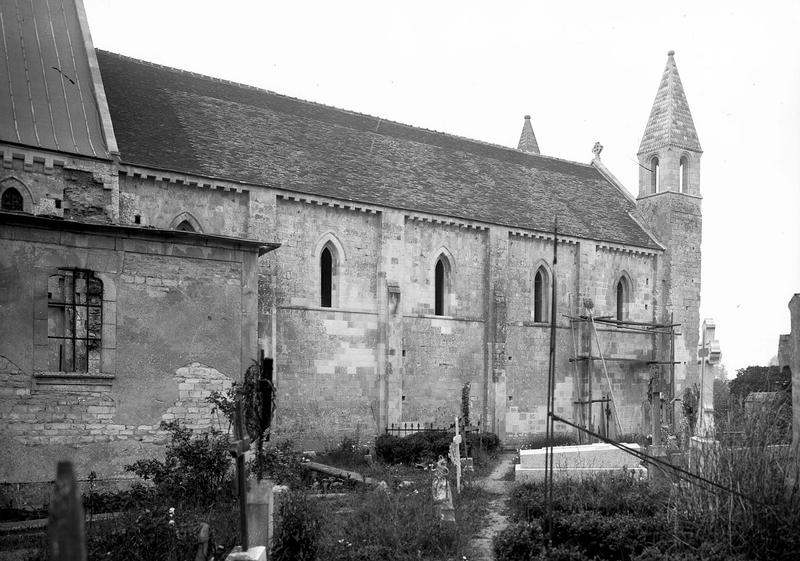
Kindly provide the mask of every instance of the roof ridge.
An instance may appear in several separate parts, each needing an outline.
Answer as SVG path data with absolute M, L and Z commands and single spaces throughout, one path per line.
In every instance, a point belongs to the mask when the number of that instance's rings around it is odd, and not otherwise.
M 587 168 L 592 168 L 591 163 L 585 163 L 543 154 L 532 154 L 516 148 L 491 142 L 409 124 L 382 117 L 296 97 L 251 85 L 169 66 L 101 49 L 94 49 L 109 55 L 146 65 L 152 67 L 208 80 L 212 82 L 229 85 L 276 96 L 293 101 L 307 104 L 326 109 L 331 109 L 364 118 L 368 118 L 413 130 L 429 133 L 480 145 L 501 149 L 511 153 L 522 154 L 534 158 L 538 158 L 571 164 Z M 371 133 L 386 136 L 379 129 Z

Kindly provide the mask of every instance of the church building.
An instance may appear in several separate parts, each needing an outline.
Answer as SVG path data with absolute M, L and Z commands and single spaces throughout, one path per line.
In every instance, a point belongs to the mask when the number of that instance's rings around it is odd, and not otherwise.
M 664 393 L 664 408 L 697 378 L 701 244 L 700 145 L 673 55 L 670 51 L 638 152 L 641 173 L 635 199 L 602 163 L 599 146 L 588 164 L 541 154 L 530 117 L 525 116 L 518 146 L 507 147 L 436 132 L 94 49 L 81 1 L 48 1 L 0 7 L 7 58 L 0 80 L 0 314 L 0 446 L 13 460 L 0 464 L 0 482 L 6 485 L 49 481 L 59 457 L 73 457 L 80 476 L 116 477 L 137 457 L 158 453 L 161 420 L 182 420 L 196 429 L 219 423 L 205 397 L 234 383 L 254 359 L 272 358 L 276 393 L 275 436 L 322 449 L 357 431 L 365 439 L 401 423 L 449 424 L 460 411 L 466 386 L 473 420 L 510 443 L 545 431 L 551 312 L 556 310 L 556 413 L 613 435 L 649 432 L 653 384 Z M 556 219 L 558 261 L 553 262 Z

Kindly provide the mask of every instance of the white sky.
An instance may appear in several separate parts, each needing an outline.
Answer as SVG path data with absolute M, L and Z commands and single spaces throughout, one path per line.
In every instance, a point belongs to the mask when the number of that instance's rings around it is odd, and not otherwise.
M 158 63 L 256 86 L 296 97 L 471 138 L 516 147 L 525 114 L 530 114 L 542 154 L 589 163 L 595 140 L 604 144 L 603 161 L 635 196 L 639 190 L 636 153 L 670 48 L 676 51 L 675 57 L 702 146 L 703 243 L 701 317 L 714 317 L 728 375 L 749 364 L 765 365 L 777 352 L 778 334 L 789 332 L 788 300 L 800 287 L 800 22 L 800 3 L 795 0 L 682 2 L 600 1 L 545 2 L 399 1 L 335 2 L 84 0 L 95 47 Z

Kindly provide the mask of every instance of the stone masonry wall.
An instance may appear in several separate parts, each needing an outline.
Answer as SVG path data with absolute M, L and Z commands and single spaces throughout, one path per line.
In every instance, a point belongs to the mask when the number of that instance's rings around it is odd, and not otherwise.
M 164 436 L 158 425 L 161 421 L 178 420 L 200 430 L 214 424 L 226 429 L 226 423 L 211 414 L 211 407 L 205 400 L 212 390 L 226 391 L 243 370 L 243 357 L 255 357 L 255 323 L 251 337 L 245 333 L 245 315 L 256 311 L 255 295 L 246 290 L 247 282 L 243 264 L 246 260 L 244 252 L 227 248 L 157 240 L 157 236 L 144 230 L 142 239 L 89 232 L 77 233 L 17 226 L 0 226 L 0 275 L 5 289 L 0 293 L 0 312 L 6 320 L 0 326 L 0 446 L 8 455 L 0 467 L 0 483 L 51 481 L 56 460 L 67 458 L 74 460 L 80 478 L 93 469 L 101 479 L 124 477 L 124 466 L 139 458 L 160 454 Z M 47 282 L 50 275 L 64 267 L 90 270 L 104 282 L 101 371 L 94 373 L 52 372 L 47 369 Z
M 659 266 L 659 307 L 657 313 L 657 320 L 668 322 L 672 313 L 675 323 L 680 323 L 679 334 L 675 339 L 675 360 L 680 363 L 675 368 L 676 393 L 680 394 L 684 388 L 698 382 L 697 350 L 699 341 L 700 318 L 699 313 L 700 297 L 702 222 L 700 197 L 666 192 L 639 199 L 637 205 L 645 223 L 649 226 L 666 249 Z
M 161 181 L 154 179 L 121 175 L 120 180 L 120 215 L 123 223 L 133 224 L 135 216 L 139 215 L 141 225 L 165 229 L 175 228 L 187 212 L 198 222 L 202 232 L 237 237 L 247 237 L 247 230 L 249 214 L 247 194 L 230 190 L 205 188 Z

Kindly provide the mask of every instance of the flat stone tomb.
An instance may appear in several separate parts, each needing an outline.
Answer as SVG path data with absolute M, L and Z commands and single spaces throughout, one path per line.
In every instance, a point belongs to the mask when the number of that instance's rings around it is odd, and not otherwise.
M 640 465 L 640 461 L 634 456 L 609 444 L 600 443 L 595 444 L 553 447 L 553 459 L 554 477 L 580 478 L 584 476 L 625 470 L 632 471 L 642 476 L 646 475 L 646 469 Z M 527 481 L 544 480 L 546 449 L 520 450 L 520 463 L 515 466 L 515 481 Z M 641 452 L 641 447 L 634 443 L 622 443 L 628 447 Z

